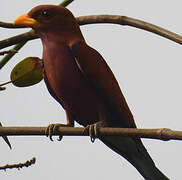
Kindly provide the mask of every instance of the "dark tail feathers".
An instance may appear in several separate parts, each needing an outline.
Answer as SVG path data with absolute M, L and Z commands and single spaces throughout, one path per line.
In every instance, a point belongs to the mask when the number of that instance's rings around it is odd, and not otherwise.
M 137 143 L 135 139 L 125 137 L 111 136 L 107 136 L 105 137 L 101 137 L 100 140 L 110 148 L 122 156 L 130 162 L 146 180 L 169 180 L 155 165 L 153 161 L 148 153 L 144 147 L 141 141 L 139 141 L 139 144 Z

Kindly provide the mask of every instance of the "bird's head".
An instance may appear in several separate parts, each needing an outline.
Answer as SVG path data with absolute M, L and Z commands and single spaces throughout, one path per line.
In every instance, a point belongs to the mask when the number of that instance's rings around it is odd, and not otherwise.
M 67 32 L 71 31 L 75 31 L 75 28 L 78 29 L 78 25 L 76 20 L 72 14 L 69 10 L 61 6 L 51 5 L 41 5 L 36 7 L 31 10 L 26 14 L 24 14 L 15 19 L 14 24 L 22 26 L 25 26 L 33 28 L 36 32 L 49 32 L 54 31 L 52 32 L 59 31 Z

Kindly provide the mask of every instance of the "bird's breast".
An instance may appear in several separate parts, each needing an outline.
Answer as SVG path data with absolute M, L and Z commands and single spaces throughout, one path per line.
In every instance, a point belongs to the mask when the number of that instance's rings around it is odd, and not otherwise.
M 99 109 L 102 105 L 101 101 L 88 81 L 87 81 L 77 65 L 75 60 L 68 46 L 64 45 L 57 46 L 53 45 L 48 47 L 44 48 L 43 56 L 45 73 L 47 78 L 46 83 L 52 96 L 61 104 L 62 104 L 64 108 L 71 112 L 74 116 L 76 121 L 80 124 L 85 126 L 85 125 L 94 123 L 98 121 L 98 115 Z

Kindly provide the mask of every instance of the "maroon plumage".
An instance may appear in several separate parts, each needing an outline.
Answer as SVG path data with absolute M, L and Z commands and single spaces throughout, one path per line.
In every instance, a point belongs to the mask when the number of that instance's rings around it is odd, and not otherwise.
M 34 8 L 27 14 L 21 16 L 15 20 L 15 24 L 24 25 L 32 27 L 39 35 L 42 41 L 43 47 L 43 56 L 45 75 L 45 81 L 50 93 L 63 107 L 67 113 L 68 126 L 72 126 L 74 120 L 80 124 L 85 126 L 100 122 L 109 127 L 136 127 L 133 117 L 124 97 L 112 72 L 102 57 L 98 52 L 87 45 L 83 37 L 76 20 L 70 11 L 63 7 L 51 5 L 42 5 Z M 113 136 L 99 137 L 106 145 L 125 158 L 133 165 L 136 167 L 143 177 L 149 180 L 164 180 L 169 179 L 158 170 L 147 152 L 140 139 L 136 138 Z

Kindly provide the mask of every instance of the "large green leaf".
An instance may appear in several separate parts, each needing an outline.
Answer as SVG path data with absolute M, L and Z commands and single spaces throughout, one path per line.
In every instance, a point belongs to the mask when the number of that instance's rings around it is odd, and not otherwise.
M 30 86 L 39 83 L 43 78 L 43 71 L 42 60 L 37 57 L 27 57 L 16 65 L 13 69 L 10 76 L 11 80 L 11 81 L 15 86 L 22 87 Z

